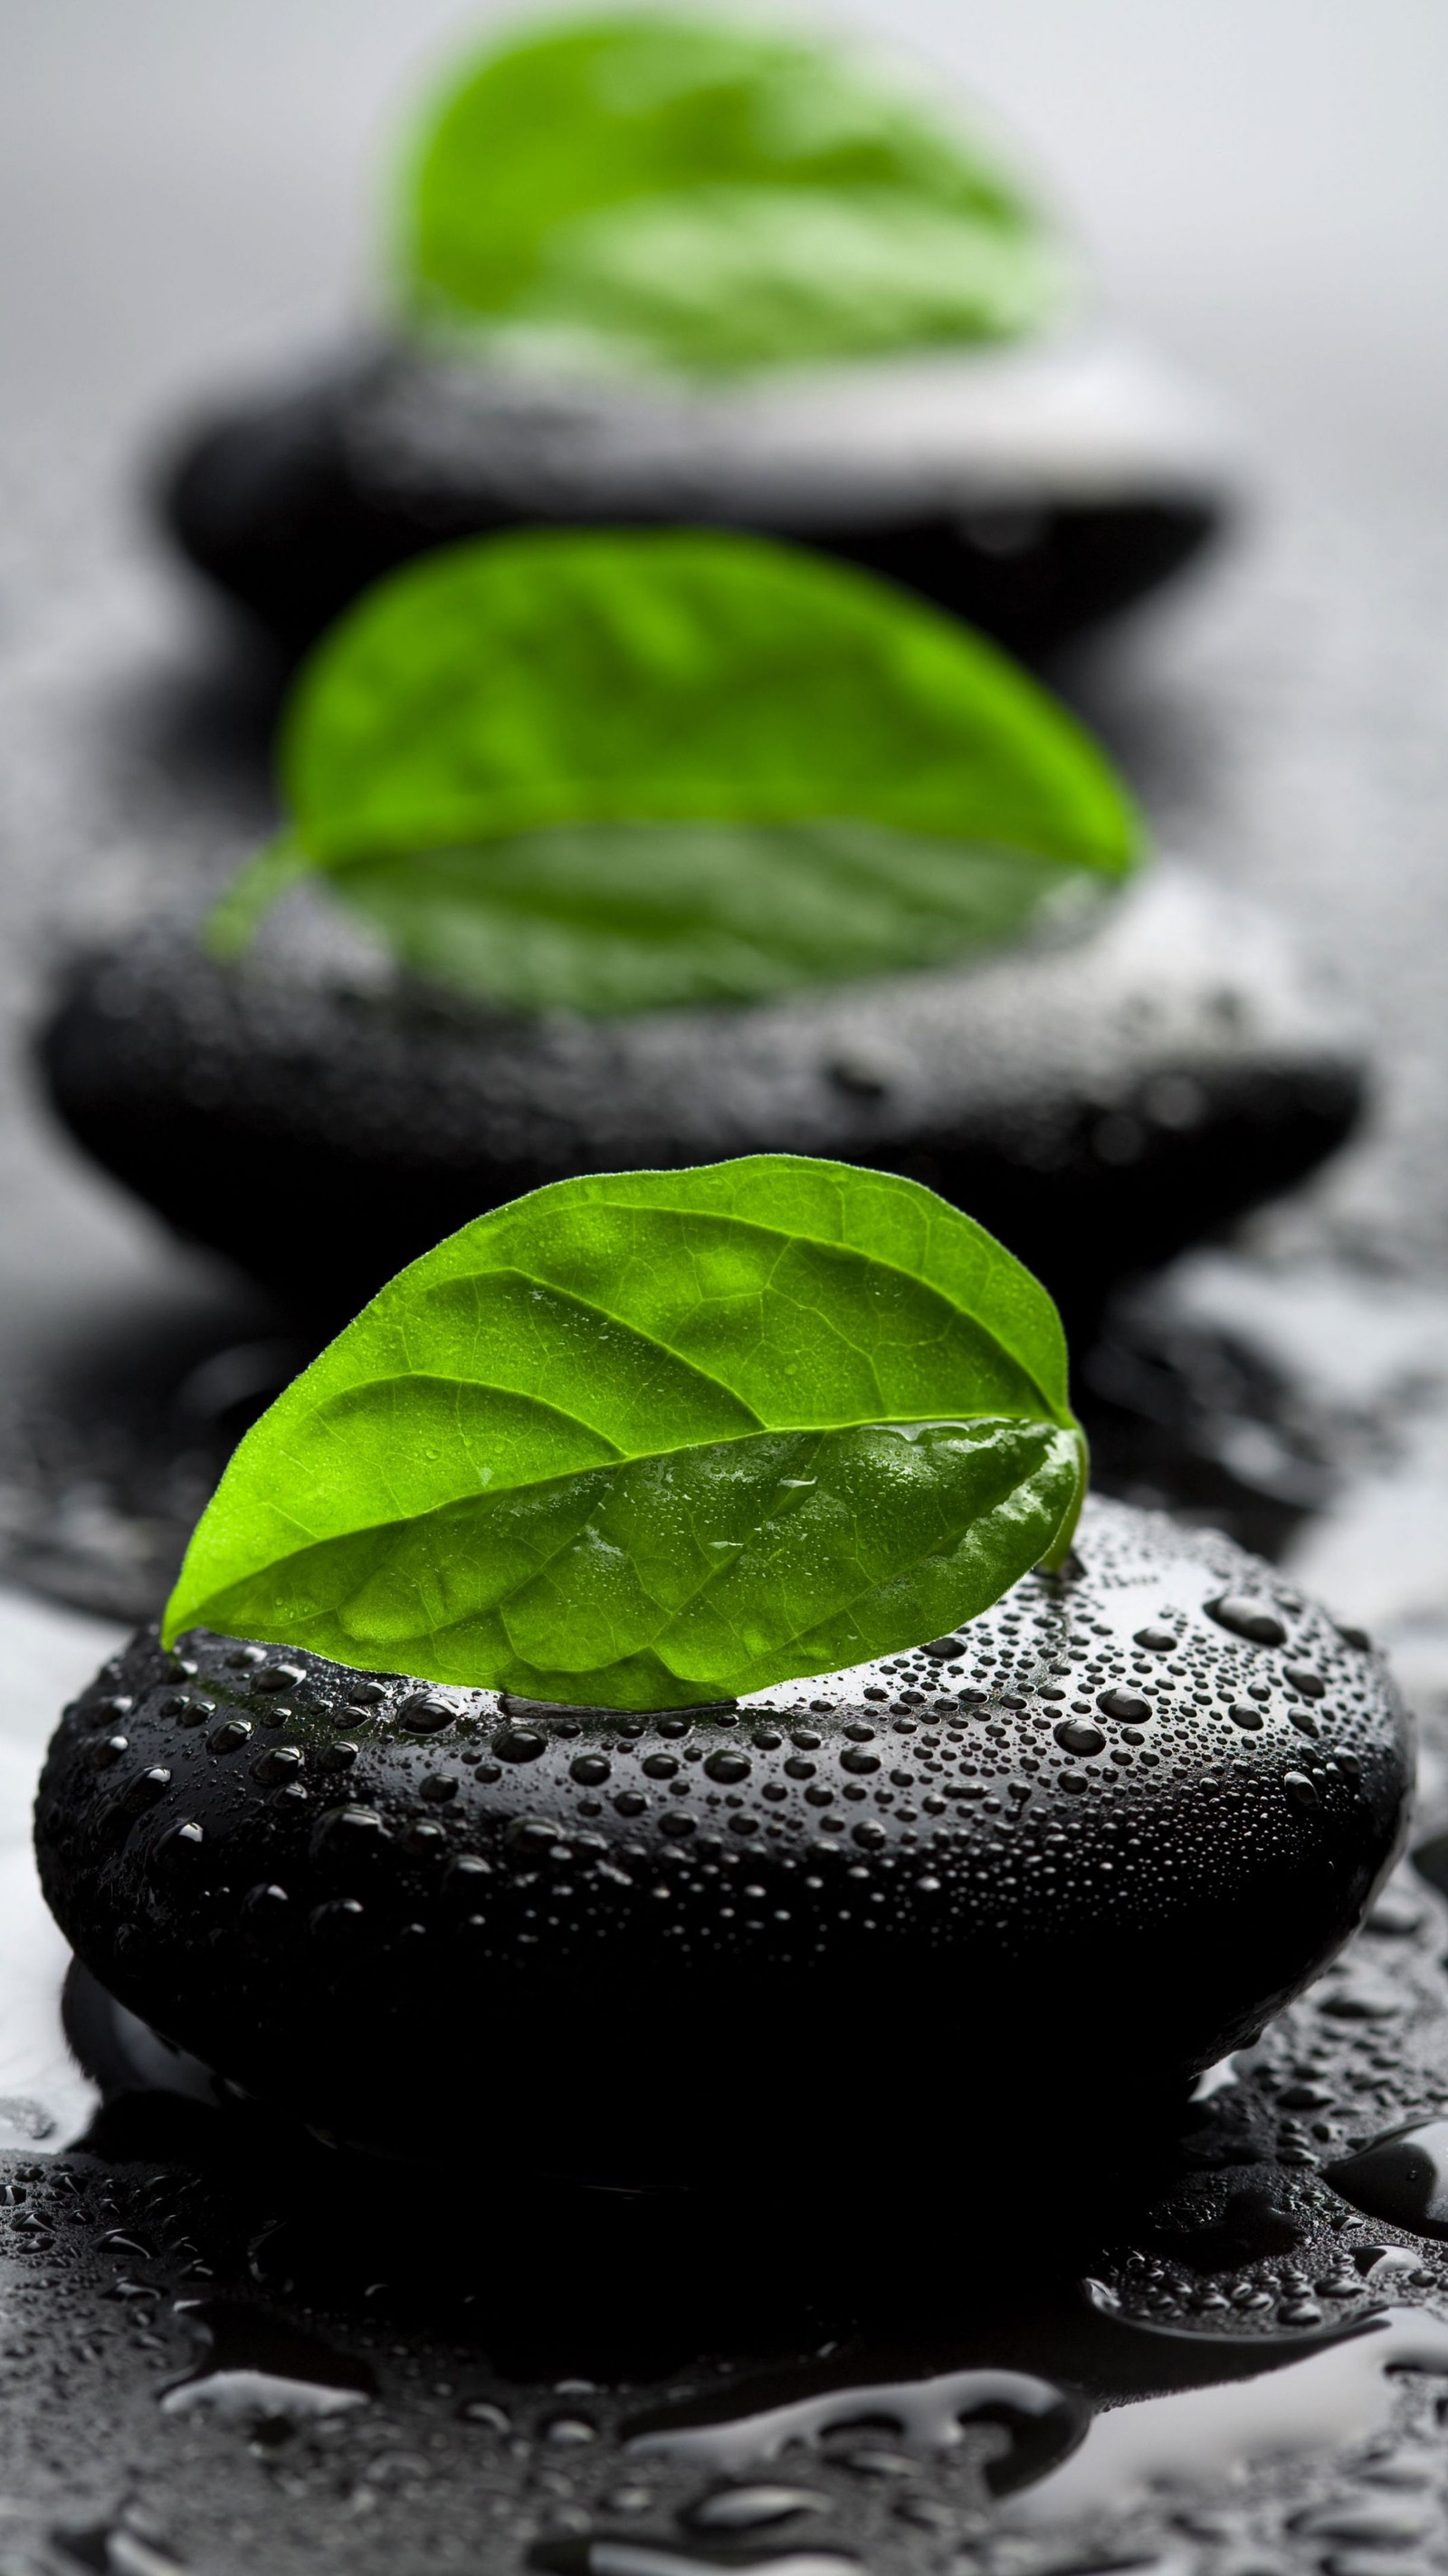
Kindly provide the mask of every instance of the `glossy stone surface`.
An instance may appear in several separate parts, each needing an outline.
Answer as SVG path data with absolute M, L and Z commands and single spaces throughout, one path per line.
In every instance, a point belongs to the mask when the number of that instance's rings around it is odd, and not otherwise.
M 1235 476 L 1220 439 L 1176 385 L 1133 352 L 1089 341 L 1006 352 L 893 361 L 705 395 L 532 382 L 391 343 L 361 350 L 217 413 L 182 444 L 163 474 L 162 518 L 191 562 L 289 644 L 308 641 L 375 577 L 438 543 L 523 524 L 729 524 L 814 545 L 905 584 L 1027 654 L 1039 653 L 1132 604 L 1187 563 L 1219 528 Z
M 636 1719 L 463 1692 L 429 1693 L 425 1730 L 410 1724 L 414 1684 L 374 1684 L 339 1667 L 200 1634 L 174 1659 L 144 1631 L 63 1719 L 37 1803 L 37 1849 L 47 1897 L 86 1966 L 113 1996 L 193 2056 L 330 2134 L 407 2153 L 419 2094 L 429 2099 L 431 2151 L 659 2182 L 744 2149 L 764 2100 L 781 2150 L 822 2153 L 844 2083 L 858 2146 L 924 2146 L 1003 2083 L 1011 2106 L 990 2153 L 1084 2080 L 1123 2114 L 1251 2037 L 1355 1928 L 1396 1848 L 1412 1771 L 1409 1724 L 1384 1668 L 1252 1558 L 1121 1505 L 1090 1506 L 1073 1572 L 1028 1579 L 956 1640 L 724 1707 Z M 1273 1609 L 1291 1642 L 1280 1651 L 1230 1635 L 1209 1613 L 1224 1589 Z M 875 2029 L 911 2076 L 908 2102 L 858 2083 L 860 2031 Z M 1284 1657 L 1325 1686 L 1311 1699 L 1285 1677 Z M 1263 1723 L 1244 1735 L 1231 1712 L 1245 1698 Z M 573 2106 L 596 2106 L 596 2132 L 578 2137 Z M 1171 1628 L 1173 1653 L 1137 1642 Z
M 1120 1275 L 1151 1265 L 1312 1170 L 1351 1130 L 1364 1093 L 1359 1053 L 1337 1010 L 1304 985 L 1270 923 L 1184 872 L 1155 867 L 1081 936 L 964 966 L 812 993 L 750 1009 L 669 1011 L 612 1020 L 506 1017 L 398 981 L 374 960 L 338 960 L 319 938 L 308 951 L 282 919 L 241 969 L 221 969 L 200 954 L 190 925 L 165 919 L 74 965 L 39 1047 L 52 1101 L 87 1151 L 193 1239 L 217 1248 L 291 1299 L 350 1311 L 397 1269 L 474 1215 L 541 1183 L 582 1171 L 677 1166 L 767 1149 L 821 1154 L 905 1172 L 940 1190 L 1000 1236 L 1080 1321 Z

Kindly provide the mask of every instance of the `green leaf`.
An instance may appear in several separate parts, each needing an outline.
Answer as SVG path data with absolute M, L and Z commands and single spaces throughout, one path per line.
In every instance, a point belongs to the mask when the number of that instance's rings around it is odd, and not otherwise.
M 575 19 L 527 31 L 467 62 L 435 104 L 417 153 L 400 228 L 400 286 L 415 321 L 464 331 L 490 355 L 536 365 L 722 372 L 1012 338 L 1039 326 L 1062 300 L 1063 260 L 1034 208 L 978 145 L 860 72 L 835 49 L 728 23 L 642 12 Z
M 1028 1272 L 973 1222 L 914 1181 L 807 1158 L 760 1156 L 683 1172 L 629 1173 L 555 1183 L 475 1221 L 400 1274 L 284 1394 L 241 1444 L 194 1536 L 164 1623 L 168 1643 L 194 1625 L 305 1648 L 352 1666 L 584 1704 L 639 1708 L 706 1702 L 905 1649 L 975 1616 L 1033 1565 L 1065 1552 L 1085 1485 L 1085 1443 L 1069 1409 L 1064 1341 L 1054 1305 Z
M 212 944 L 230 949 L 298 852 L 379 927 L 408 966 L 476 996 L 521 1006 L 620 1011 L 676 1002 L 735 999 L 944 960 L 1022 932 L 1038 915 L 1125 874 L 1135 854 L 1135 816 L 1105 758 L 1064 712 L 999 652 L 942 614 L 874 577 L 791 547 L 729 533 L 528 532 L 470 542 L 427 557 L 380 584 L 322 643 L 304 670 L 285 719 L 281 766 L 290 830 L 229 897 Z

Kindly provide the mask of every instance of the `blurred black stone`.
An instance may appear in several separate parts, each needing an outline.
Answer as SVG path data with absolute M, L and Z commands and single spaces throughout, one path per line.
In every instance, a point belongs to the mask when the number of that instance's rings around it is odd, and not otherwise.
M 765 1150 L 825 1155 L 914 1176 L 971 1212 L 1045 1280 L 1077 1333 L 1092 1329 L 1107 1291 L 1298 1181 L 1346 1138 L 1364 1097 L 1358 1052 L 1309 996 L 1260 920 L 1200 883 L 1160 870 L 1071 943 L 1018 949 L 978 964 L 805 994 L 749 1008 L 684 1009 L 599 1021 L 493 1012 L 393 977 L 360 984 L 323 959 L 310 967 L 277 936 L 238 970 L 207 960 L 186 922 L 160 920 L 71 968 L 39 1049 L 53 1104 L 86 1150 L 190 1238 L 224 1253 L 300 1310 L 350 1312 L 396 1270 L 472 1217 L 534 1186 L 581 1172 L 676 1167 Z
M 180 445 L 159 479 L 159 510 L 176 543 L 202 573 L 291 647 L 307 643 L 373 580 L 416 555 L 450 541 L 525 525 L 717 523 L 804 543 L 897 581 L 1033 658 L 1144 598 L 1194 557 L 1223 524 L 1228 503 L 1200 465 L 1148 453 L 1116 473 L 1058 472 L 1029 458 L 971 481 L 967 453 L 952 478 L 924 469 L 905 444 L 894 462 L 859 437 L 848 390 L 820 401 L 812 455 L 770 454 L 768 437 L 743 425 L 733 453 L 727 419 L 648 410 L 619 395 L 476 380 L 398 348 L 345 356 L 306 381 L 244 399 L 203 423 Z

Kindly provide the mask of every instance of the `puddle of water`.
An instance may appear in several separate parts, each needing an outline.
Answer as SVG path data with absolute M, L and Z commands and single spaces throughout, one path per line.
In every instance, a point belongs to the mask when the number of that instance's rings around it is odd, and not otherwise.
M 1015 2370 L 967 2369 L 930 2378 L 842 2386 L 720 2421 L 679 2422 L 638 2429 L 626 2443 L 630 2454 L 690 2463 L 720 2475 L 734 2475 L 770 2463 L 794 2447 L 820 2448 L 828 2438 L 884 2433 L 916 2449 L 940 2451 L 959 2446 L 970 2427 L 1001 2426 L 1009 2437 L 1005 2456 L 991 2461 L 985 2475 L 994 2492 L 1004 2492 L 1036 2475 L 1083 2437 L 1089 2419 L 1084 2405 L 1047 2380 Z
M 41 1896 L 31 1845 L 31 1812 L 44 1751 L 63 1707 L 92 1678 L 98 1665 L 123 1642 L 124 1631 L 95 1619 L 0 1590 L 0 1663 L 5 1685 L 0 1697 L 0 1954 L 6 1966 L 0 1993 L 0 2148 L 54 2151 L 85 2128 L 100 2098 L 66 2047 L 59 1998 L 69 1960 L 68 1949 Z
M 1441 2239 L 1448 2238 L 1448 2120 L 1437 2120 L 1392 2133 L 1329 2168 L 1327 2178 L 1343 2198 L 1366 2215 L 1416 2234 Z
M 1244 2464 L 1369 2438 L 1387 2423 L 1392 2401 L 1392 2373 L 1417 2369 L 1448 2377 L 1448 2326 L 1416 2310 L 1396 2308 L 1285 2363 L 1279 2347 L 1264 2338 L 1260 2371 L 1251 2376 L 1147 2398 L 1098 2413 L 1083 2444 L 1012 2505 L 1012 2519 L 1049 2524 L 1106 2508 L 1118 2512 L 1153 2485 L 1192 2485 Z
M 293 2325 L 240 2302 L 220 2299 L 182 2304 L 181 2311 L 206 2334 L 209 2350 L 200 2368 L 162 2393 L 159 2402 L 164 2415 L 206 2418 L 226 2429 L 277 2440 L 315 2421 L 367 2405 L 375 2392 L 371 2375 L 364 2365 Z

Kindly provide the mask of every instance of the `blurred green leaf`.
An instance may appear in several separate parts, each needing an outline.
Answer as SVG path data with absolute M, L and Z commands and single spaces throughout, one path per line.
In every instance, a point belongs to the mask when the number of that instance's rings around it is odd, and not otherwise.
M 471 542 L 428 556 L 380 584 L 326 638 L 302 673 L 285 720 L 281 767 L 290 824 L 213 918 L 212 947 L 234 950 L 298 866 L 320 869 L 416 972 L 501 1004 L 611 1012 L 692 1001 L 747 1000 L 805 985 L 932 964 L 1020 934 L 1037 916 L 1125 875 L 1135 855 L 1136 819 L 1109 765 L 1079 726 L 996 649 L 916 598 L 824 557 L 733 533 L 529 532 Z
M 836 49 L 751 27 L 659 12 L 629 12 L 532 26 L 473 58 L 449 81 L 428 119 L 406 196 L 400 261 L 403 291 L 417 319 L 468 330 L 485 348 L 535 364 L 662 368 L 708 373 L 1012 338 L 1041 324 L 1061 298 L 1062 259 L 1027 198 L 978 145 L 858 69 Z

